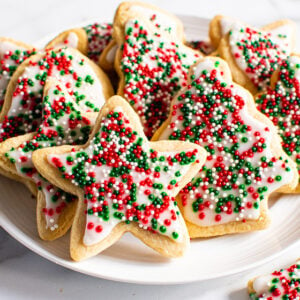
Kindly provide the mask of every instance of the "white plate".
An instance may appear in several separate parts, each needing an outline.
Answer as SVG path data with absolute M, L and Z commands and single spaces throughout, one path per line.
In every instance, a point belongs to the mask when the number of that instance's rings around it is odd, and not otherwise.
M 293 244 L 300 241 L 300 197 L 296 195 L 282 195 L 270 201 L 270 211 L 273 221 L 269 229 L 263 231 L 192 241 L 191 249 L 184 258 L 171 260 L 164 258 L 145 246 L 138 240 L 127 234 L 117 243 L 99 255 L 85 261 L 77 263 L 71 261 L 69 257 L 69 234 L 54 242 L 45 242 L 39 239 L 36 228 L 35 211 L 35 201 L 23 185 L 1 177 L 0 184 L 0 225 L 12 236 L 34 252 L 60 265 L 76 271 L 97 277 L 119 281 L 148 284 L 167 284 L 184 283 L 203 280 L 212 279 L 240 272 L 261 264 L 277 256 Z M 188 39 L 203 39 L 207 38 L 208 20 L 184 15 L 182 19 L 185 25 Z M 40 46 L 48 40 L 52 35 L 36 44 Z

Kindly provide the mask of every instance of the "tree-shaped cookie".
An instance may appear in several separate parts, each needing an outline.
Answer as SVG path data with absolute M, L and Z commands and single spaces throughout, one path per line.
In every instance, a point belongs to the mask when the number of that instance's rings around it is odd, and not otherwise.
M 52 77 L 62 82 L 65 87 L 74 94 L 77 103 L 82 111 L 93 111 L 98 112 L 105 100 L 113 94 L 111 85 L 107 77 L 101 69 L 75 49 L 67 48 L 61 48 L 36 54 L 23 62 L 14 73 L 9 83 L 5 97 L 3 108 L 0 114 L 0 143 L 8 138 L 18 136 L 27 133 L 36 131 L 41 122 L 42 112 L 42 105 L 43 91 L 45 83 L 48 78 Z
M 271 79 L 271 86 L 261 93 L 257 95 L 255 100 L 257 108 L 269 118 L 278 128 L 278 132 L 282 139 L 282 146 L 288 156 L 292 158 L 296 162 L 299 173 L 300 167 L 300 89 L 300 55 L 292 55 L 281 62 L 280 67 L 274 73 Z M 295 192 L 300 192 L 299 184 Z
M 47 82 L 44 91 L 44 98 L 42 104 L 42 123 L 39 127 L 36 133 L 31 133 L 8 139 L 0 145 L 0 166 L 9 172 L 23 179 L 30 180 L 31 184 L 36 186 L 38 191 L 37 194 L 37 225 L 40 237 L 47 240 L 52 240 L 61 236 L 68 230 L 72 223 L 76 205 L 75 196 L 66 193 L 50 183 L 39 174 L 35 168 L 32 161 L 32 153 L 38 149 L 68 144 L 72 145 L 77 144 L 84 144 L 88 139 L 89 134 L 98 114 L 96 113 L 82 113 L 76 102 L 74 95 L 71 96 L 67 91 L 60 83 L 50 79 Z
M 271 274 L 259 276 L 249 281 L 248 285 L 248 289 L 249 295 L 252 300 L 264 300 L 262 299 L 273 300 L 280 299 L 295 300 L 300 298 L 300 258 L 295 263 L 285 269 L 282 269 L 274 271 Z
M 268 25 L 260 29 L 255 28 L 233 19 L 221 16 L 217 16 L 211 21 L 210 28 L 210 37 L 214 45 L 218 47 L 217 54 L 227 61 L 232 72 L 233 79 L 239 84 L 247 88 L 250 92 L 254 94 L 263 89 L 270 84 L 270 79 L 272 74 L 278 66 L 281 60 L 286 58 L 292 51 L 294 47 L 295 33 L 295 24 L 288 20 L 281 20 Z
M 106 23 L 93 23 L 88 25 L 81 28 L 75 28 L 67 30 L 63 32 L 57 36 L 46 45 L 46 49 L 54 48 L 64 46 L 72 47 L 77 49 L 85 55 L 96 63 L 98 63 L 101 54 L 108 45 L 112 39 L 112 24 Z
M 87 144 L 83 146 L 64 146 L 38 150 L 33 153 L 33 162 L 38 171 L 51 182 L 68 192 L 77 195 L 79 199 L 71 234 L 71 257 L 75 260 L 80 260 L 97 254 L 116 242 L 125 232 L 130 231 L 148 245 L 165 256 L 172 257 L 179 256 L 183 254 L 189 242 L 189 238 L 185 225 L 174 198 L 178 192 L 197 172 L 205 160 L 205 151 L 197 145 L 177 141 L 171 142 L 148 142 L 138 117 L 127 102 L 119 96 L 114 96 L 108 100 L 98 116 L 94 129 Z
M 131 2 L 124 2 L 119 7 L 116 13 L 113 30 L 114 30 L 114 38 L 118 45 L 117 55 L 115 61 L 115 68 L 120 78 L 118 94 L 124 97 L 133 107 L 140 117 L 147 137 L 151 137 L 155 131 L 166 118 L 169 112 L 170 102 L 172 98 L 179 89 L 186 84 L 188 69 L 195 61 L 199 57 L 200 53 L 184 45 L 184 34 L 183 27 L 180 21 L 170 14 L 148 4 Z
M 231 74 L 228 65 L 220 58 L 207 57 L 196 63 L 190 75 L 188 86 L 180 91 L 172 103 L 170 116 L 154 136 L 154 140 L 179 140 L 193 142 L 205 148 L 209 154 L 206 162 L 202 169 L 186 187 L 180 193 L 179 202 L 191 237 L 197 237 L 212 236 L 261 229 L 268 225 L 267 201 L 270 194 L 275 191 L 289 192 L 297 185 L 298 179 L 295 163 L 291 161 L 281 148 L 279 137 L 272 122 L 255 108 L 253 98 L 249 92 L 240 86 L 232 82 Z

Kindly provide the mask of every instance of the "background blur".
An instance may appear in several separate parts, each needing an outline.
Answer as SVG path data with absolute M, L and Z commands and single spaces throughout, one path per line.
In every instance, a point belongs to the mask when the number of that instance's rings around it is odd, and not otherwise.
M 112 20 L 115 9 L 121 1 L 117 0 L 29 0 L 16 0 L 10 1 L 4 0 L 0 0 L 0 35 L 9 35 L 10 37 L 26 41 L 31 43 L 51 32 L 63 30 L 71 26 L 90 19 L 96 19 L 110 21 Z M 250 23 L 260 25 L 281 18 L 290 18 L 300 24 L 300 0 L 294 0 L 195 0 L 149 0 L 148 2 L 159 6 L 174 13 L 183 14 L 187 14 L 210 18 L 217 14 L 223 14 L 233 16 Z

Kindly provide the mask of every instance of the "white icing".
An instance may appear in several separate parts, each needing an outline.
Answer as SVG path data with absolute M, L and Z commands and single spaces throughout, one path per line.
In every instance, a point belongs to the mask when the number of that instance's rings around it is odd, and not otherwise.
M 53 78 L 58 81 L 65 87 L 69 83 L 68 91 L 76 92 L 80 95 L 85 95 L 85 98 L 77 103 L 82 111 L 91 111 L 90 107 L 86 105 L 87 101 L 93 104 L 95 108 L 101 108 L 105 101 L 102 85 L 94 70 L 88 62 L 83 60 L 82 56 L 72 52 L 70 48 L 63 48 L 60 50 L 56 50 L 57 56 L 62 52 L 73 57 L 70 69 L 82 77 L 82 82 L 80 87 L 76 87 L 76 82 L 74 79 L 72 74 L 65 74 L 61 75 L 60 71 L 54 64 L 51 76 L 47 76 Z M 19 78 L 19 80 L 26 78 L 31 79 L 34 84 L 30 88 L 30 92 L 36 97 L 41 97 L 41 92 L 43 88 L 41 81 L 36 79 L 36 74 L 43 74 L 38 65 L 29 65 L 24 70 L 22 74 Z M 29 113 L 20 104 L 23 98 L 22 92 L 12 97 L 11 106 L 7 114 L 8 117 L 16 116 L 22 112 Z M 32 132 L 32 124 L 30 123 L 24 125 L 24 132 Z M 88 74 L 94 80 L 92 85 L 84 80 Z M 0 134 L 3 133 L 2 127 L 0 123 Z M 15 90 L 19 89 L 20 85 L 17 85 Z M 38 61 L 43 62 L 43 58 Z M 81 64 L 82 60 L 85 63 Z
M 116 43 L 114 46 L 110 48 L 108 52 L 107 51 L 106 59 L 109 63 L 113 63 L 115 58 L 118 47 L 118 46 Z

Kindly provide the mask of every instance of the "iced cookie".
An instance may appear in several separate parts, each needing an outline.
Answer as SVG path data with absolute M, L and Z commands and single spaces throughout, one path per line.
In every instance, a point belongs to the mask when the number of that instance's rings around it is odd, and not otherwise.
M 293 50 L 295 42 L 295 24 L 288 20 L 281 20 L 266 26 L 261 29 L 256 29 L 240 22 L 226 17 L 218 16 L 212 20 L 210 27 L 210 37 L 215 46 L 217 45 L 217 54 L 222 58 L 226 60 L 231 70 L 234 81 L 246 88 L 254 95 L 259 91 L 270 85 L 270 79 L 272 74 L 278 66 L 281 60 L 285 59 Z
M 300 299 L 300 259 L 294 264 L 287 268 L 276 271 L 268 275 L 262 275 L 257 277 L 253 279 L 248 282 L 248 290 L 251 300 L 277 300 L 281 299 L 292 300 Z
M 37 188 L 37 219 L 38 223 L 37 225 L 40 237 L 46 240 L 52 240 L 61 236 L 68 230 L 72 223 L 76 206 L 75 196 L 68 194 L 51 184 L 38 173 L 33 164 L 32 159 L 32 153 L 38 149 L 68 144 L 72 145 L 77 144 L 84 144 L 88 139 L 89 134 L 97 116 L 97 113 L 83 113 L 76 102 L 74 95 L 70 95 L 66 89 L 59 83 L 50 79 L 48 80 L 44 89 L 44 98 L 42 104 L 42 123 L 39 127 L 36 133 L 31 133 L 8 139 L 0 145 L 0 166 L 21 179 L 25 179 Z
M 172 102 L 170 116 L 154 136 L 153 140 L 177 140 L 193 142 L 205 148 L 208 153 L 207 161 L 201 170 L 185 188 L 181 190 L 178 200 L 191 237 L 206 237 L 262 229 L 268 225 L 269 221 L 267 205 L 269 195 L 275 191 L 290 192 L 297 186 L 298 176 L 295 163 L 291 161 L 281 148 L 279 137 L 276 133 L 276 129 L 270 120 L 256 109 L 252 95 L 246 90 L 232 81 L 230 70 L 226 62 L 219 58 L 206 57 L 195 64 L 189 77 L 188 85 L 179 92 Z
M 300 170 L 300 94 L 300 55 L 293 54 L 288 58 L 281 62 L 280 66 L 276 72 L 273 75 L 271 79 L 271 87 L 269 87 L 264 91 L 256 96 L 256 107 L 269 118 L 278 128 L 278 132 L 282 139 L 282 146 L 288 156 L 296 162 L 298 169 L 298 173 Z M 300 192 L 299 182 L 295 192 Z
M 21 42 L 17 41 L 7 38 L 0 38 L 0 111 L 1 111 L 3 104 L 6 91 L 9 82 L 13 74 L 18 66 L 26 59 L 30 56 L 36 53 L 34 47 Z
M 99 253 L 117 241 L 125 232 L 129 231 L 149 246 L 163 255 L 169 257 L 174 257 L 183 255 L 189 243 L 189 237 L 185 225 L 174 198 L 178 192 L 197 172 L 205 160 L 205 150 L 194 144 L 176 141 L 170 142 L 148 142 L 137 115 L 126 101 L 118 96 L 111 97 L 101 111 L 97 119 L 96 124 L 87 144 L 83 146 L 63 146 L 38 150 L 33 153 L 33 161 L 35 166 L 41 174 L 51 182 L 67 192 L 77 195 L 79 199 L 74 221 L 71 232 L 71 257 L 76 261 L 84 259 Z
M 98 112 L 104 103 L 105 99 L 109 98 L 114 93 L 108 79 L 101 69 L 75 49 L 67 48 L 51 50 L 42 53 L 38 53 L 22 63 L 17 69 L 12 77 L 8 86 L 3 107 L 0 116 L 0 142 L 4 141 L 5 139 L 23 134 L 36 131 L 41 121 L 41 112 L 43 89 L 45 83 L 48 77 L 52 77 L 62 82 L 68 90 L 72 90 L 76 98 L 77 103 L 83 111 L 91 111 Z
M 188 69 L 199 57 L 200 53 L 184 45 L 184 34 L 183 27 L 180 21 L 172 15 L 153 6 L 144 3 L 124 2 L 119 7 L 116 13 L 113 31 L 114 37 L 118 45 L 117 55 L 115 61 L 115 68 L 120 78 L 118 94 L 124 97 L 133 107 L 140 117 L 146 136 L 151 137 L 168 115 L 171 100 L 181 87 L 186 85 Z
M 100 56 L 112 39 L 112 24 L 106 23 L 94 23 L 81 28 L 76 28 L 65 31 L 60 34 L 47 44 L 46 49 L 53 48 L 65 46 L 75 48 L 92 60 L 97 64 Z

